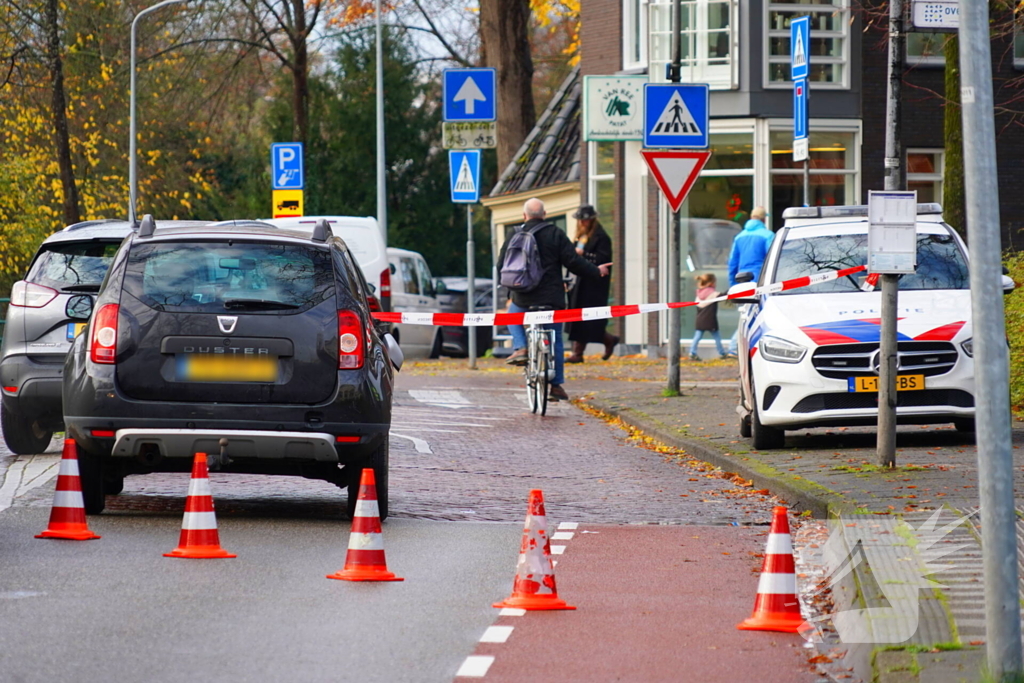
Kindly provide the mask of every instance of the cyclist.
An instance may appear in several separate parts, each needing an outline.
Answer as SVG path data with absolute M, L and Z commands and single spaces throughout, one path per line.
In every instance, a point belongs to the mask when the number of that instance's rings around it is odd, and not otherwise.
M 530 229 L 541 223 L 545 224 L 534 232 L 540 258 L 543 274 L 539 284 L 528 292 L 512 292 L 508 312 L 528 312 L 533 306 L 551 310 L 562 310 L 566 308 L 566 296 L 562 273 L 563 266 L 574 274 L 595 277 L 607 277 L 611 263 L 595 266 L 578 254 L 573 244 L 564 232 L 552 223 L 545 221 L 546 212 L 543 202 L 535 197 L 524 202 L 524 229 Z M 562 334 L 562 323 L 552 323 L 544 326 L 555 331 L 556 345 L 554 351 L 555 375 L 550 387 L 549 400 L 568 400 L 568 396 L 563 387 L 564 379 L 564 342 Z M 526 336 L 524 326 L 510 325 L 509 329 L 513 339 L 513 352 L 506 362 L 515 365 L 525 365 L 527 361 Z M 504 263 L 506 249 L 513 233 L 510 232 L 500 252 L 498 264 Z

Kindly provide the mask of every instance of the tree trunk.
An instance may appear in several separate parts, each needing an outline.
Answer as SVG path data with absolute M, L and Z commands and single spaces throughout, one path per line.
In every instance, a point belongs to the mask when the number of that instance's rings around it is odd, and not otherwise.
M 532 88 L 533 66 L 529 36 L 530 26 L 530 13 L 529 0 L 480 0 L 480 23 L 485 65 L 497 68 L 497 154 L 499 175 L 507 167 L 536 122 Z
M 291 38 L 294 50 L 293 71 L 293 133 L 294 141 L 303 143 L 307 143 L 308 127 L 308 114 L 309 96 L 308 73 L 309 66 L 307 42 L 307 32 L 304 0 L 292 0 L 295 24 L 291 32 Z
M 56 149 L 63 196 L 63 214 L 65 226 L 80 222 L 79 199 L 72 163 L 66 109 L 60 35 L 58 21 L 58 0 L 48 0 L 46 10 L 47 58 L 51 81 L 51 110 L 53 121 Z
M 967 234 L 964 187 L 962 115 L 960 93 L 960 74 L 958 40 L 957 35 L 948 35 L 944 46 L 945 66 L 944 150 L 943 195 L 942 199 L 944 220 L 951 226 L 966 240 Z

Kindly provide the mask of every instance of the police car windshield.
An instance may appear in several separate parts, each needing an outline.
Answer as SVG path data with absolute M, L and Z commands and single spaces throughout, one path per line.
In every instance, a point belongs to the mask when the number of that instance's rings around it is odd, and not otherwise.
M 787 239 L 780 252 L 773 280 L 778 282 L 823 272 L 867 264 L 868 234 L 849 234 Z M 969 289 L 968 267 L 964 255 L 955 239 L 949 234 L 919 234 L 917 240 L 917 268 L 915 273 L 902 275 L 899 280 L 899 290 Z M 855 275 L 782 292 L 794 295 L 824 293 L 860 292 L 867 273 L 862 272 Z

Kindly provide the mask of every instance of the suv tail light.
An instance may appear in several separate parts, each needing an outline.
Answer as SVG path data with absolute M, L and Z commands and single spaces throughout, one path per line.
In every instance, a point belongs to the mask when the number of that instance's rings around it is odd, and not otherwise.
M 92 330 L 91 337 L 90 358 L 92 362 L 102 364 L 111 364 L 116 363 L 118 327 L 118 316 L 119 308 L 118 304 L 106 304 L 97 311 L 91 325 Z
M 372 313 L 377 312 L 381 312 L 382 310 L 380 302 L 375 295 L 367 295 L 367 300 L 369 311 Z
M 58 294 L 56 290 L 40 285 L 22 280 L 14 283 L 11 290 L 10 305 L 14 306 L 23 307 L 39 308 L 44 306 L 54 299 Z
M 365 342 L 363 326 L 359 316 L 356 312 L 349 310 L 340 310 L 338 314 L 339 348 L 339 360 L 338 365 L 339 369 L 357 369 L 363 366 L 365 354 Z
M 391 294 L 390 267 L 382 271 L 380 279 L 380 302 L 384 311 L 390 311 Z

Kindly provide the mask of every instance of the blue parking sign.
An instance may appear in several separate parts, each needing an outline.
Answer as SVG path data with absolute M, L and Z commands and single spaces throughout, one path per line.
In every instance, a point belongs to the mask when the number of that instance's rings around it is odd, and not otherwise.
M 709 86 L 705 84 L 649 84 L 644 84 L 644 107 L 645 111 L 644 146 L 648 148 L 706 148 L 709 144 Z
M 496 70 L 492 68 L 467 68 L 465 69 L 446 69 L 443 73 L 443 118 L 444 122 L 465 121 L 496 121 Z
M 271 147 L 272 175 L 272 190 L 300 190 L 304 188 L 303 149 L 303 143 L 274 143 Z
M 449 150 L 451 190 L 452 203 L 478 203 L 480 196 L 480 168 L 481 150 Z

